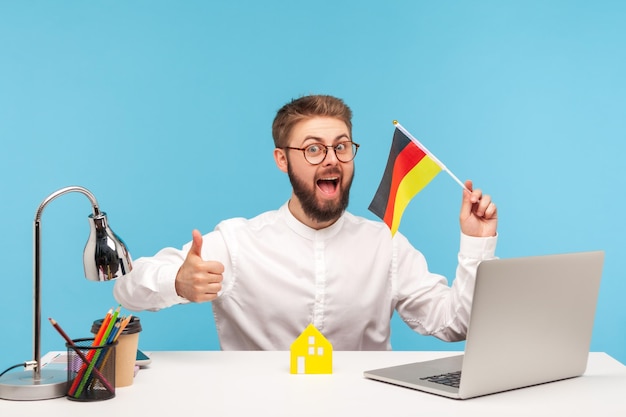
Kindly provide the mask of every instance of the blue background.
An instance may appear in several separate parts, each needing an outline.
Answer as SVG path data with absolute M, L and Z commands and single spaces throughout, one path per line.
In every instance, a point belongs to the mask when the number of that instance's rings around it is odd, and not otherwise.
M 124 238 L 134 258 L 148 256 L 166 246 L 181 246 L 190 239 L 193 227 L 207 233 L 223 218 L 255 215 L 283 204 L 290 196 L 289 179 L 274 166 L 270 125 L 277 109 L 292 98 L 313 92 L 343 97 L 354 111 L 354 140 L 361 144 L 350 206 L 352 213 L 375 219 L 367 209 L 384 169 L 396 118 L 462 180 L 470 178 L 496 200 L 500 212 L 498 257 L 511 257 L 601 249 L 607 252 L 592 347 L 626 362 L 623 254 L 625 234 L 623 161 L 626 150 L 626 3 L 619 1 L 325 1 L 134 1 L 32 1 L 0 3 L 0 262 L 2 269 L 0 280 L 0 369 L 32 358 L 32 224 L 37 207 L 51 192 L 69 185 L 83 185 L 95 194 L 113 229 Z M 89 201 L 80 194 L 69 194 L 49 204 L 42 215 L 43 263 L 42 352 L 63 349 L 63 342 L 46 321 L 53 316 L 72 337 L 88 337 L 91 323 L 115 305 L 111 283 L 97 284 L 83 279 L 82 252 L 88 233 Z M 459 235 L 458 215 L 462 189 L 447 175 L 441 174 L 409 204 L 399 229 L 426 255 L 433 271 L 453 276 Z M 209 303 L 139 313 L 144 327 L 139 344 L 144 350 L 219 349 Z M 462 350 L 463 343 L 448 344 L 418 335 L 394 317 L 392 343 L 397 350 Z

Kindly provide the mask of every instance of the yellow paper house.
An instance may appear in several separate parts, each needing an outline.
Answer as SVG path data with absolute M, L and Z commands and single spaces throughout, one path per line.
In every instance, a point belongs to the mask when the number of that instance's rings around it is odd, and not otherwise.
M 332 374 L 332 354 L 333 349 L 331 343 L 310 323 L 305 329 L 291 345 L 290 349 L 291 353 L 291 359 L 290 372 L 293 374 Z

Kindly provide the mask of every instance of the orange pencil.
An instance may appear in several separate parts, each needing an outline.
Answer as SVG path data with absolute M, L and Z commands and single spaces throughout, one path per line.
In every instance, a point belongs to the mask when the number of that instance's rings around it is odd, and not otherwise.
M 116 341 L 122 333 L 126 326 L 128 325 L 132 318 L 132 315 L 128 315 L 121 323 L 120 328 L 117 333 L 115 339 Z
M 94 340 L 93 345 L 99 345 L 101 342 L 105 332 L 108 327 L 109 324 L 112 317 L 113 310 L 111 309 L 110 309 L 104 319 L 102 324 L 99 329 L 96 335 Z

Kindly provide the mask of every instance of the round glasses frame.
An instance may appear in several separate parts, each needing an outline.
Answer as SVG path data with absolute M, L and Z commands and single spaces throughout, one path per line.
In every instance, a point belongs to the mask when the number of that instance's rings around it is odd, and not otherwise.
M 346 163 L 351 161 L 355 158 L 360 145 L 351 141 L 344 141 L 334 145 L 325 145 L 321 143 L 312 143 L 303 148 L 285 146 L 281 149 L 289 149 L 302 151 L 305 159 L 310 165 L 319 165 L 325 160 L 329 149 L 333 149 L 336 157 L 340 162 Z

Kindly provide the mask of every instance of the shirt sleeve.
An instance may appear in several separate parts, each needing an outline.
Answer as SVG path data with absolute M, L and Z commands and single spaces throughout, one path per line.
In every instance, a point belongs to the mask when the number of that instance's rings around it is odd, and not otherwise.
M 175 288 L 175 282 L 176 276 L 187 255 L 192 243 L 188 242 L 180 249 L 170 247 L 163 249 L 153 256 L 139 258 L 133 262 L 133 267 L 130 273 L 116 280 L 113 289 L 113 294 L 116 300 L 125 308 L 132 311 L 140 311 L 144 310 L 155 311 L 178 304 L 188 303 L 188 300 L 178 295 Z M 203 236 L 202 256 L 203 260 L 216 260 L 228 265 L 225 277 L 230 269 L 230 264 L 227 251 L 222 236 L 219 232 L 214 231 Z
M 130 273 L 116 280 L 113 289 L 115 299 L 125 308 L 132 311 L 139 311 L 143 310 L 156 311 L 173 305 L 189 302 L 177 294 L 175 288 L 175 281 L 176 275 L 186 256 L 187 251 L 180 250 L 173 248 L 165 248 L 152 257 L 139 258 L 133 262 L 133 268 Z
M 495 258 L 495 252 L 497 237 L 478 238 L 461 234 L 460 247 L 455 277 L 450 286 L 444 276 L 430 272 L 423 254 L 413 248 L 404 237 L 397 244 L 397 261 L 391 273 L 391 277 L 397 302 L 396 309 L 401 318 L 413 329 L 421 334 L 434 336 L 445 341 L 459 341 L 465 338 L 468 326 L 477 268 L 481 261 Z

